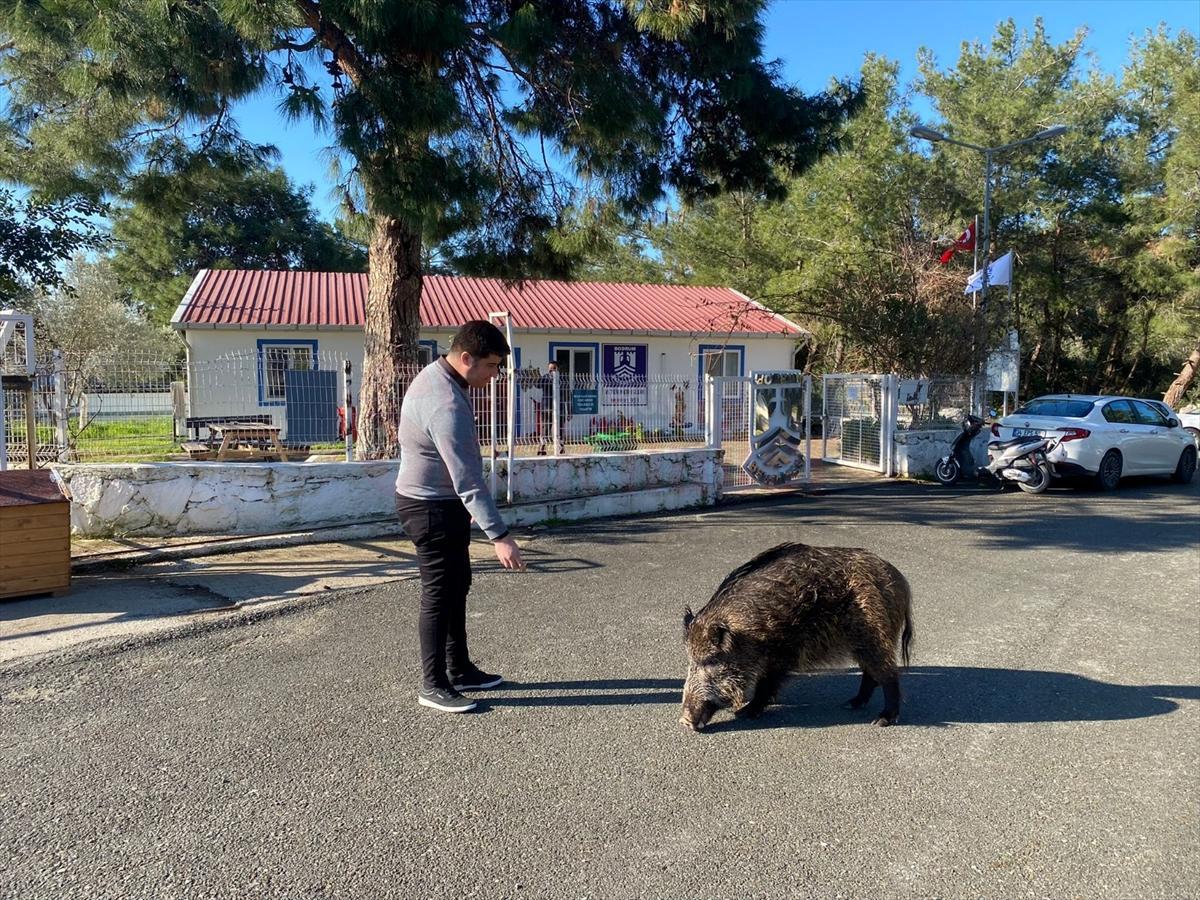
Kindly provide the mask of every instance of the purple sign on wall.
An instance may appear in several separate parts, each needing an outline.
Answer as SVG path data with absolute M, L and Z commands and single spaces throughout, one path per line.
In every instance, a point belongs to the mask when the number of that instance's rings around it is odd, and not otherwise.
M 603 348 L 602 373 L 607 404 L 618 406 L 646 406 L 648 397 L 647 380 L 647 344 L 605 344 Z

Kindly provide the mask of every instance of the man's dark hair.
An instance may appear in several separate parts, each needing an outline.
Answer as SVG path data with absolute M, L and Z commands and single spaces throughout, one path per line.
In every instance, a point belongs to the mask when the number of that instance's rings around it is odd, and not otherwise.
M 451 352 L 466 352 L 477 358 L 481 359 L 494 354 L 503 358 L 509 354 L 510 348 L 502 332 L 490 322 L 481 320 L 474 320 L 463 324 L 453 337 L 450 348 Z

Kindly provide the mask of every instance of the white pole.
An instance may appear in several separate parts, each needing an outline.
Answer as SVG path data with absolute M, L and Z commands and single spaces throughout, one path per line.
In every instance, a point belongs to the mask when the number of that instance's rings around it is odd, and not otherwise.
M 554 456 L 560 456 L 561 439 L 560 432 L 561 426 L 559 413 L 560 409 L 560 399 L 561 389 L 560 372 L 556 369 L 552 374 L 552 438 L 554 445 Z
M 811 480 L 811 411 L 812 389 L 812 375 L 804 375 L 804 410 L 805 432 L 805 471 L 804 478 L 806 483 Z
M 488 315 L 488 321 L 495 325 L 497 319 L 503 319 L 505 336 L 510 350 L 506 366 L 508 391 L 505 410 L 508 433 L 507 438 L 508 459 L 506 481 L 506 500 L 511 505 L 513 496 L 512 480 L 513 474 L 513 462 L 515 455 L 515 382 L 514 357 L 511 351 L 513 344 L 511 313 L 507 311 L 490 311 Z M 498 477 L 496 468 L 497 462 L 496 447 L 499 439 L 498 416 L 498 400 L 495 381 L 489 382 L 489 399 L 491 430 L 490 449 L 491 471 L 490 485 L 493 496 L 495 496 Z
M 53 360 L 53 375 L 54 407 L 56 431 L 56 440 L 59 449 L 58 456 L 60 462 L 68 462 L 69 455 L 68 415 L 65 364 L 61 350 L 55 349 L 52 354 Z
M 508 457 L 506 487 L 506 501 L 510 506 L 513 502 L 514 493 L 513 484 L 513 478 L 515 465 L 516 430 L 516 397 L 517 385 L 515 359 L 515 355 L 510 353 L 507 374 L 508 391 L 507 398 L 507 409 Z M 508 345 L 512 347 L 512 340 L 511 318 L 506 315 L 505 322 Z
M 0 471 L 6 471 L 8 467 L 7 436 L 7 412 L 5 394 L 2 378 L 0 380 Z
M 496 445 L 498 438 L 498 424 L 497 420 L 498 400 L 494 378 L 488 385 L 489 397 L 489 414 L 490 434 L 489 440 L 490 478 L 490 489 L 493 497 L 495 497 L 498 477 L 497 470 L 497 460 Z
M 343 395 L 345 462 L 352 462 L 354 457 L 353 418 L 352 369 L 352 361 L 348 359 L 344 363 L 344 384 Z

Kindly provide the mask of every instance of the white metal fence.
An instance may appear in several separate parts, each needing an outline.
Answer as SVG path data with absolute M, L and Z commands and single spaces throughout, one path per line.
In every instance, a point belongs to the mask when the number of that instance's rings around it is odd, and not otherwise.
M 35 464 L 44 465 L 54 461 L 159 461 L 188 458 L 188 448 L 214 443 L 210 425 L 233 421 L 275 426 L 285 447 L 314 454 L 344 455 L 346 419 L 356 423 L 361 372 L 352 371 L 352 410 L 345 414 L 344 355 L 327 352 L 267 356 L 254 352 L 190 364 L 183 357 L 152 358 L 115 355 L 76 362 L 60 357 L 40 362 L 29 391 L 5 390 L 4 411 L 10 466 L 25 466 L 28 461 L 27 397 L 33 406 Z M 509 444 L 517 455 L 619 451 L 651 446 L 698 446 L 704 443 L 702 400 L 695 376 L 658 375 L 637 379 L 549 376 L 534 370 L 505 371 L 488 389 L 470 390 L 483 452 L 508 453 Z M 399 372 L 395 386 L 400 402 L 419 366 Z
M 823 376 L 822 454 L 824 461 L 876 470 L 891 475 L 893 462 L 893 435 L 898 432 L 922 431 L 956 427 L 972 408 L 973 380 L 966 376 L 909 377 L 892 374 L 852 374 L 838 373 Z
M 909 378 L 893 376 L 896 380 L 896 402 L 895 429 L 899 431 L 915 431 L 957 427 L 970 411 L 972 404 L 972 379 L 967 376 L 934 376 L 926 378 Z

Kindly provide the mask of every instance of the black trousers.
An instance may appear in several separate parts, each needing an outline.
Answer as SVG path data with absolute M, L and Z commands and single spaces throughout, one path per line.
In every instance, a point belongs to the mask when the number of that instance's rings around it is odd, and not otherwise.
M 468 668 L 470 661 L 466 630 L 466 602 L 472 579 L 469 551 L 470 539 L 470 516 L 460 500 L 419 500 L 396 495 L 396 505 L 399 521 L 406 535 L 414 544 L 417 552 L 422 589 L 418 624 L 424 687 L 450 687 L 447 671 L 458 672 Z

